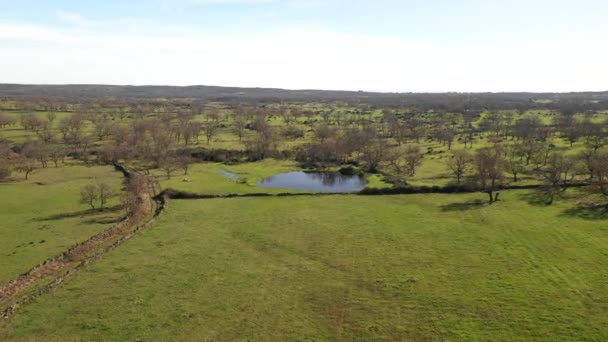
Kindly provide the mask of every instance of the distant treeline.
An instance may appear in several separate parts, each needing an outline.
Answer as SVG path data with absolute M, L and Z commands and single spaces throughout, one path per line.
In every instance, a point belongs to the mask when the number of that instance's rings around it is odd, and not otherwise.
M 393 106 L 406 107 L 418 107 L 426 109 L 463 111 L 475 109 L 514 109 L 527 110 L 537 108 L 576 106 L 579 112 L 582 105 L 595 110 L 608 108 L 608 92 L 550 93 L 382 93 L 355 91 L 294 90 L 264 88 L 249 88 L 202 86 L 127 86 L 105 85 L 38 85 L 0 84 L 0 98 L 8 99 L 13 98 L 31 97 L 60 99 L 72 103 L 88 99 L 113 99 L 118 100 L 155 99 L 185 99 L 207 101 L 218 101 L 230 104 L 241 103 L 314 102 L 342 102 L 354 105 L 366 104 L 375 107 Z

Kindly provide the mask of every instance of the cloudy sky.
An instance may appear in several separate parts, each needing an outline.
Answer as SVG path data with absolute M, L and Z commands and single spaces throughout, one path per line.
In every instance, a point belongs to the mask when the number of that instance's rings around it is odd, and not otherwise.
M 387 91 L 567 91 L 608 90 L 608 0 L 459 0 L 325 0 L 116 0 L 94 1 L 68 0 L 44 1 L 22 0 L 0 0 L 0 83 L 30 83 L 55 84 L 72 83 L 206 85 Z

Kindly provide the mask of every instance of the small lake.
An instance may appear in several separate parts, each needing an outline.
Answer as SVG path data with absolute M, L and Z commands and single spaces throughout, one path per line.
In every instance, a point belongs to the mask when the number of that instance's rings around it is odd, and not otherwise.
M 257 183 L 258 186 L 268 188 L 281 188 L 312 191 L 319 192 L 343 193 L 350 192 L 356 192 L 364 189 L 368 182 L 364 177 L 356 175 L 345 175 L 338 172 L 307 172 L 297 171 L 293 172 L 284 173 L 269 177 Z

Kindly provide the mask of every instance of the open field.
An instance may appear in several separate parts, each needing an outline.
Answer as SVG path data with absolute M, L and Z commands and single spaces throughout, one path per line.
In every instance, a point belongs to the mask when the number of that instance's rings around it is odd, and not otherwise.
M 0 98 L 0 285 L 11 283 L 0 290 L 0 341 L 132 340 L 136 341 L 329 340 L 347 341 L 492 340 L 602 341 L 608 339 L 608 252 L 608 114 L 603 94 L 433 94 L 363 98 L 364 94 L 346 93 L 353 101 L 326 100 L 286 101 L 264 98 L 248 101 L 228 95 L 215 99 L 185 98 Z M 91 210 L 80 198 L 100 194 L 100 183 L 107 183 L 114 195 L 103 212 Z M 16 280 L 17 275 L 95 234 L 94 242 Z M 292 171 L 312 171 L 316 175 L 299 173 L 279 188 L 258 187 L 260 180 Z M 364 177 L 369 183 L 360 194 L 320 195 L 305 193 L 330 187 L 361 190 Z M 177 198 L 231 195 L 221 199 L 177 200 Z M 118 229 L 96 235 L 124 218 Z M 299 92 L 276 93 L 282 96 L 301 96 Z M 53 88 L 61 93 L 74 87 Z
M 28 181 L 23 180 L 19 175 L 15 175 L 15 180 L 10 183 L 0 183 L 0 215 L 1 219 L 0 240 L 0 284 L 16 276 L 43 261 L 60 253 L 76 243 L 84 240 L 115 223 L 125 215 L 119 207 L 101 212 L 93 212 L 85 205 L 79 204 L 80 187 L 93 181 L 106 182 L 117 192 L 121 190 L 122 175 L 110 166 L 98 166 L 90 167 L 68 160 L 68 165 L 57 168 L 51 167 L 37 171 L 30 176 Z M 108 206 L 115 207 L 118 203 L 118 199 L 112 199 Z
M 61 341 L 80 340 L 267 340 L 271 335 L 274 340 L 496 340 L 601 341 L 608 338 L 608 279 L 606 275 L 608 234 L 604 219 L 584 219 L 570 208 L 580 194 L 573 192 L 570 199 L 551 206 L 537 206 L 532 192 L 508 191 L 498 205 L 475 204 L 480 195 L 419 195 L 370 197 L 346 195 L 280 198 L 259 198 L 171 201 L 168 210 L 157 224 L 89 268 L 56 291 L 41 298 L 8 321 L 0 322 L 0 339 Z

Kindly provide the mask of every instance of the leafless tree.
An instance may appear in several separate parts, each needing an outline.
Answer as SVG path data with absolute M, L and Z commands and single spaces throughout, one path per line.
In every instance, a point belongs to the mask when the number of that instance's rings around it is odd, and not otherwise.
M 105 205 L 108 201 L 110 199 L 115 196 L 115 195 L 110 186 L 110 185 L 104 182 L 99 182 L 96 187 L 97 189 L 100 206 L 100 210 L 103 210 Z
M 23 172 L 25 176 L 25 179 L 28 180 L 30 174 L 36 171 L 38 168 L 36 160 L 23 156 L 22 156 L 17 160 L 15 169 L 19 172 Z
M 398 175 L 403 173 L 406 167 L 404 158 L 403 158 L 401 149 L 397 147 L 389 149 L 386 153 L 385 159 L 388 164 L 394 171 Z
M 255 136 L 248 142 L 248 146 L 250 151 L 255 159 L 264 159 L 271 156 L 276 151 L 279 140 L 279 138 L 272 127 L 269 125 L 259 128 L 256 132 Z
M 15 124 L 16 123 L 16 119 L 14 117 L 4 114 L 0 113 L 0 128 L 3 128 L 7 126 L 11 126 Z
M 369 172 L 376 172 L 381 163 L 384 161 L 387 154 L 388 148 L 385 141 L 381 139 L 374 139 L 362 147 L 362 158 L 365 162 L 366 168 Z
M 525 166 L 522 157 L 521 149 L 516 146 L 510 145 L 505 148 L 505 168 L 513 177 L 513 182 L 517 182 L 519 174 L 525 171 Z
M 187 175 L 192 163 L 192 158 L 189 154 L 185 153 L 181 153 L 177 158 L 177 162 L 180 168 L 184 171 L 184 175 Z
M 66 150 L 63 146 L 59 145 L 55 145 L 49 148 L 49 156 L 50 160 L 54 163 L 55 167 L 58 167 L 59 162 L 63 163 L 66 156 L 67 155 Z
M 323 124 L 318 126 L 314 129 L 317 139 L 322 142 L 327 139 L 335 136 L 336 132 L 333 128 L 327 125 Z
M 9 159 L 5 158 L 2 156 L 0 156 L 0 181 L 4 180 L 10 177 L 12 173 L 12 167 Z
M 113 130 L 113 126 L 110 120 L 101 116 L 97 116 L 93 121 L 94 128 L 95 134 L 99 141 L 103 140 L 106 137 L 110 135 Z
M 423 153 L 418 145 L 410 145 L 406 147 L 405 158 L 407 169 L 409 176 L 414 176 L 416 168 L 421 165 L 423 158 Z
M 504 161 L 502 158 L 502 151 L 497 147 L 486 147 L 478 150 L 475 156 L 475 177 L 482 190 L 488 194 L 489 198 L 489 203 L 492 203 L 498 200 L 498 192 L 494 197 L 494 192 L 502 185 L 504 166 Z
M 247 124 L 247 123 L 246 119 L 244 115 L 235 114 L 234 120 L 233 123 L 233 131 L 239 138 L 239 142 L 241 142 L 244 136 Z
M 171 153 L 166 153 L 162 158 L 160 162 L 160 168 L 164 171 L 167 178 L 167 179 L 171 179 L 172 174 L 177 170 L 180 168 L 179 161 L 177 157 L 174 153 L 170 152 Z
M 463 150 L 454 150 L 452 154 L 448 159 L 446 163 L 451 172 L 454 176 L 458 184 L 460 184 L 462 179 L 467 171 L 469 167 L 472 160 L 471 155 L 467 151 Z
M 555 196 L 564 192 L 567 188 L 567 184 L 574 179 L 576 175 L 577 163 L 576 158 L 572 156 L 568 156 L 558 152 L 552 152 L 549 157 L 547 164 L 541 171 L 544 182 L 542 189 L 547 197 L 548 204 L 551 204 L 554 200 Z
M 93 211 L 95 209 L 95 205 L 98 198 L 98 196 L 97 187 L 93 184 L 87 184 L 81 189 L 80 196 L 80 203 L 89 205 Z
M 203 128 L 207 143 L 208 144 L 209 144 L 211 140 L 216 134 L 218 130 L 218 123 L 209 121 L 204 124 Z
M 39 131 L 44 123 L 44 120 L 40 119 L 36 114 L 32 113 L 24 113 L 21 117 L 21 124 L 25 130 L 36 132 Z

